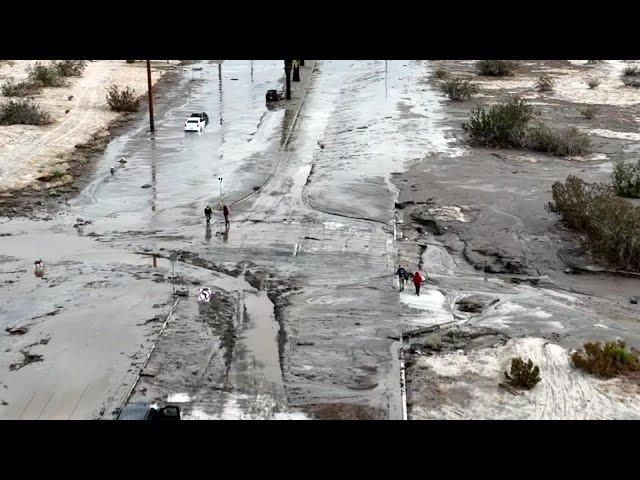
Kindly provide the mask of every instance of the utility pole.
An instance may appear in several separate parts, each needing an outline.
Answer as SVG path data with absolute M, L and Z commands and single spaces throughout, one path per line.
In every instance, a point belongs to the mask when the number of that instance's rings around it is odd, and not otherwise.
M 154 124 L 153 101 L 152 90 L 151 71 L 150 64 L 150 60 L 147 60 L 146 63 L 147 67 L 148 89 L 149 108 L 150 122 L 150 131 L 153 132 L 155 131 Z
M 298 60 L 294 60 L 293 63 L 293 76 L 292 80 L 295 82 L 299 82 L 300 81 L 299 62 Z
M 292 67 L 292 60 L 285 60 L 285 70 L 286 92 L 286 99 L 289 100 L 291 99 L 291 80 L 290 75 Z

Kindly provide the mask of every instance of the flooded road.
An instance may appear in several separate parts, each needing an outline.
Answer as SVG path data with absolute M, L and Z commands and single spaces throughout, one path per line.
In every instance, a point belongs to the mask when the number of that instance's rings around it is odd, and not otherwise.
M 184 76 L 158 100 L 166 106 L 149 135 L 144 117 L 109 145 L 86 189 L 49 221 L 2 219 L 0 226 L 0 326 L 14 332 L 0 336 L 0 400 L 0 418 L 111 418 L 132 390 L 130 401 L 178 402 L 188 419 L 402 418 L 398 340 L 401 330 L 455 321 L 522 335 L 550 337 L 567 349 L 607 328 L 636 339 L 637 328 L 622 314 L 602 318 L 612 305 L 604 297 L 613 293 L 621 299 L 637 286 L 628 279 L 615 279 L 604 293 L 601 280 L 561 274 L 563 265 L 544 249 L 548 239 L 543 231 L 551 221 L 536 212 L 547 200 L 539 178 L 513 183 L 498 158 L 488 155 L 481 167 L 457 141 L 439 92 L 423 80 L 433 70 L 429 61 L 309 61 L 290 105 L 266 108 L 265 90 L 282 87 L 282 61 L 204 61 L 185 68 Z M 536 271 L 511 275 L 472 268 L 473 248 L 483 242 L 541 257 Z M 413 231 L 397 201 L 430 206 L 429 215 L 452 230 L 443 235 Z M 419 297 L 398 290 L 393 274 L 400 260 L 413 271 L 421 261 L 431 280 Z M 479 316 L 459 312 L 455 303 L 473 293 L 498 299 Z M 189 114 L 206 111 L 211 121 L 203 133 L 184 134 L 183 123 Z M 568 170 L 570 164 L 558 162 L 543 169 L 545 182 Z M 219 206 L 221 199 L 231 208 L 230 227 L 226 230 Z M 214 293 L 210 302 L 198 302 L 196 295 L 205 286 Z M 205 225 L 203 210 L 208 203 L 215 209 L 211 225 Z M 34 261 L 44 259 L 44 278 L 34 276 Z M 458 414 L 433 409 L 422 412 L 425 418 Z M 536 353 L 546 349 L 534 341 L 522 344 Z M 447 374 L 440 363 L 429 366 Z

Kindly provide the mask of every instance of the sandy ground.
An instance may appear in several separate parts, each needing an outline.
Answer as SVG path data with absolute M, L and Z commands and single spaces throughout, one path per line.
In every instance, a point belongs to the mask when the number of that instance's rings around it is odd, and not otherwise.
M 411 383 L 412 397 L 435 396 L 440 400 L 434 406 L 423 406 L 419 404 L 412 410 L 412 419 L 562 419 L 566 420 L 585 419 L 640 419 L 640 386 L 626 383 L 618 379 L 608 380 L 596 379 L 574 369 L 570 363 L 569 352 L 559 345 L 537 338 L 525 338 L 511 339 L 504 345 L 478 349 L 467 352 L 462 350 L 438 355 L 419 357 L 414 367 Z M 541 382 L 530 391 L 517 396 L 498 385 L 504 381 L 504 371 L 508 371 L 511 359 L 517 356 L 529 358 L 541 368 Z
M 40 184 L 37 178 L 54 170 L 64 172 L 68 169 L 67 157 L 74 149 L 76 145 L 86 143 L 96 134 L 108 135 L 108 127 L 123 114 L 111 111 L 106 103 L 106 90 L 110 85 L 129 86 L 142 96 L 147 93 L 146 63 L 141 61 L 129 65 L 123 60 L 100 61 L 87 62 L 87 67 L 81 77 L 71 77 L 67 79 L 67 86 L 56 88 L 46 88 L 32 99 L 54 118 L 53 124 L 42 126 L 16 125 L 0 126 L 0 192 Z M 27 77 L 27 69 L 36 61 L 0 61 L 0 84 L 12 78 L 19 82 Z M 152 61 L 152 79 L 154 84 L 168 71 L 177 67 L 178 61 Z M 61 180 L 68 182 L 69 177 Z M 1 101 L 9 100 L 3 97 Z

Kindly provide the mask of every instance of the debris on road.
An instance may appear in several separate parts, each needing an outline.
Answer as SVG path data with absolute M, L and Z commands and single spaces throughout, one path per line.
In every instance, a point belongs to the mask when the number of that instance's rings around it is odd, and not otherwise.
M 31 363 L 39 362 L 43 361 L 43 355 L 37 354 L 33 354 L 25 350 L 20 350 L 20 353 L 24 356 L 22 362 L 14 363 L 10 364 L 9 369 L 11 371 L 19 370 L 20 369 Z

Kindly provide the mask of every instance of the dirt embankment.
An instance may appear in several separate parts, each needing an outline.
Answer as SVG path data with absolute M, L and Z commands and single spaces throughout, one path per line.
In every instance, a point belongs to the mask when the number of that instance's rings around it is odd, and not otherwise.
M 77 180 L 83 178 L 92 168 L 91 158 L 105 149 L 112 137 L 145 112 L 147 83 L 145 62 L 141 61 L 131 64 L 121 60 L 89 62 L 81 77 L 67 77 L 65 87 L 46 88 L 31 98 L 54 119 L 53 124 L 42 126 L 18 125 L 0 126 L 0 216 L 29 215 L 33 210 L 68 198 L 79 191 Z M 111 111 L 106 102 L 106 89 L 111 85 L 130 86 L 143 100 L 139 114 L 125 114 Z M 152 61 L 152 78 L 155 90 L 172 81 L 180 70 L 178 61 Z M 26 79 L 28 69 L 35 61 L 0 62 L 0 83 L 13 79 L 17 81 Z M 2 101 L 11 100 L 3 96 Z

